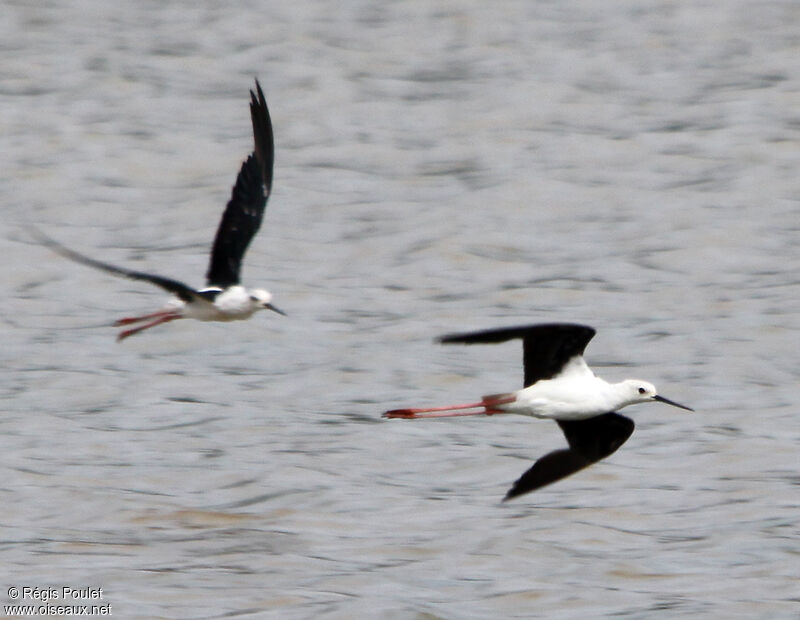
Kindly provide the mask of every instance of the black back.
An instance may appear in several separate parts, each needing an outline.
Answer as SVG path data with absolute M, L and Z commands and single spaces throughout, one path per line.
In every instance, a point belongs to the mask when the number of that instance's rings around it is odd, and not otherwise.
M 593 328 L 579 324 L 563 323 L 550 323 L 494 329 L 475 332 L 445 335 L 439 338 L 439 342 L 468 344 L 487 343 L 498 343 L 517 338 L 523 339 L 524 386 L 528 387 L 538 381 L 552 378 L 559 374 L 567 362 L 572 358 L 583 354 L 585 348 L 596 332 Z
M 267 201 L 271 192 L 274 158 L 274 139 L 270 116 L 262 89 L 256 79 L 257 96 L 251 89 L 251 101 L 250 106 L 255 146 L 255 150 L 242 165 L 229 201 L 224 212 L 213 243 L 209 266 L 206 276 L 208 285 L 223 288 L 239 283 L 242 259 L 251 241 L 260 227 Z
M 556 420 L 566 437 L 569 448 L 551 452 L 538 459 L 532 467 L 519 478 L 505 496 L 504 501 L 525 493 L 530 492 L 566 477 L 612 454 L 629 438 L 634 429 L 634 422 L 627 417 L 611 412 L 584 420 L 570 421 Z

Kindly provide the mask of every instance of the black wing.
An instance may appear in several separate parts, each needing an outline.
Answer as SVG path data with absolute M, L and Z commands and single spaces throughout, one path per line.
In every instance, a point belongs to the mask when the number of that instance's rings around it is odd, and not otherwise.
M 32 228 L 31 232 L 44 244 L 59 254 L 69 259 L 112 274 L 136 280 L 147 281 L 175 295 L 185 302 L 190 302 L 198 298 L 197 291 L 179 281 L 156 275 L 122 268 L 88 257 L 66 247 L 47 236 L 36 228 Z
M 223 214 L 212 248 L 209 266 L 206 276 L 208 285 L 223 288 L 239 283 L 242 260 L 248 246 L 260 227 L 267 201 L 271 191 L 274 159 L 274 140 L 270 116 L 262 89 L 256 79 L 257 96 L 251 89 L 251 101 L 250 106 L 255 146 L 255 150 L 242 165 L 229 201 Z
M 519 478 L 505 496 L 504 501 L 537 489 L 566 477 L 612 454 L 629 438 L 634 429 L 634 421 L 616 413 L 608 413 L 588 419 L 576 421 L 557 421 L 567 439 L 570 448 L 551 452 L 538 459 L 534 465 Z
M 495 329 L 468 333 L 446 335 L 438 339 L 442 343 L 461 343 L 465 344 L 486 343 L 498 343 L 517 338 L 523 339 L 523 354 L 525 374 L 523 386 L 528 387 L 537 381 L 552 378 L 560 373 L 565 364 L 572 358 L 583 354 L 584 349 L 595 334 L 595 329 L 584 325 L 565 323 L 551 323 Z

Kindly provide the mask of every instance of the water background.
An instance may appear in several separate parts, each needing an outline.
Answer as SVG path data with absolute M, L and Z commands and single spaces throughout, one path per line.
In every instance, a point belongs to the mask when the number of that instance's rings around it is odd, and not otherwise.
M 800 608 L 800 456 L 800 252 L 800 5 L 794 1 L 452 2 L 35 2 L 6 0 L 0 7 L 0 241 L 4 254 L 0 444 L 0 597 L 6 605 L 8 586 L 101 586 L 115 617 L 448 620 L 499 618 L 795 618 Z M 432 342 L 442 332 L 555 320 L 581 321 L 598 328 L 586 357 L 608 381 L 635 376 L 653 381 L 664 395 L 697 408 L 695 415 L 657 404 L 627 409 L 638 429 L 619 453 L 577 476 L 504 505 L 498 500 L 537 456 L 564 443 L 556 424 L 519 417 L 382 421 L 382 410 L 405 405 L 442 404 L 520 387 L 520 346 L 442 347 Z M 211 239 L 240 163 L 252 147 L 247 101 L 255 75 L 264 86 L 276 131 L 275 185 L 261 232 L 248 252 L 243 279 L 269 288 L 288 319 L 268 312 L 235 324 L 171 323 L 117 345 L 111 320 L 160 307 L 164 292 L 72 264 L 34 242 L 27 229 L 33 223 L 70 247 L 112 262 L 202 284 Z

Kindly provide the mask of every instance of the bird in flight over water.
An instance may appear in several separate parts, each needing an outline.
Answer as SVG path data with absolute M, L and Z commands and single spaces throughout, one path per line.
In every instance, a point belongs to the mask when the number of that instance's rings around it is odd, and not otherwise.
M 567 323 L 555 323 L 495 329 L 468 333 L 449 334 L 438 339 L 440 343 L 498 343 L 518 338 L 523 340 L 524 388 L 516 392 L 487 395 L 478 402 L 438 407 L 395 409 L 384 413 L 384 417 L 409 419 L 511 413 L 555 420 L 565 435 L 569 447 L 545 454 L 516 481 L 506 495 L 504 501 L 535 490 L 573 474 L 612 454 L 629 438 L 634 429 L 634 421 L 615 412 L 629 405 L 646 402 L 660 402 L 691 411 L 692 409 L 661 396 L 650 382 L 633 379 L 611 384 L 596 376 L 585 362 L 583 351 L 596 332 L 592 327 Z
M 189 318 L 204 321 L 228 321 L 249 319 L 256 311 L 266 309 L 285 314 L 272 304 L 272 293 L 262 288 L 247 289 L 240 284 L 241 263 L 248 246 L 260 227 L 272 184 L 274 156 L 274 143 L 272 125 L 265 98 L 257 79 L 255 92 L 251 91 L 250 108 L 255 146 L 253 152 L 242 165 L 232 190 L 232 194 L 223 214 L 212 246 L 205 287 L 198 290 L 174 279 L 120 267 L 91 258 L 64 246 L 35 228 L 31 230 L 41 242 L 68 259 L 123 277 L 149 282 L 175 295 L 163 308 L 153 313 L 123 318 L 115 322 L 115 327 L 130 326 L 118 334 L 119 341 L 139 332 L 176 319 Z

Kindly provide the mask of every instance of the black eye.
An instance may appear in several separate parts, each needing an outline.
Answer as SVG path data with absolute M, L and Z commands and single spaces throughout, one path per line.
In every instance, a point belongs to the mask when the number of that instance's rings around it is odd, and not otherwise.
M 638 393 L 640 394 L 644 394 L 646 393 L 646 389 L 642 387 L 639 387 L 638 389 Z

